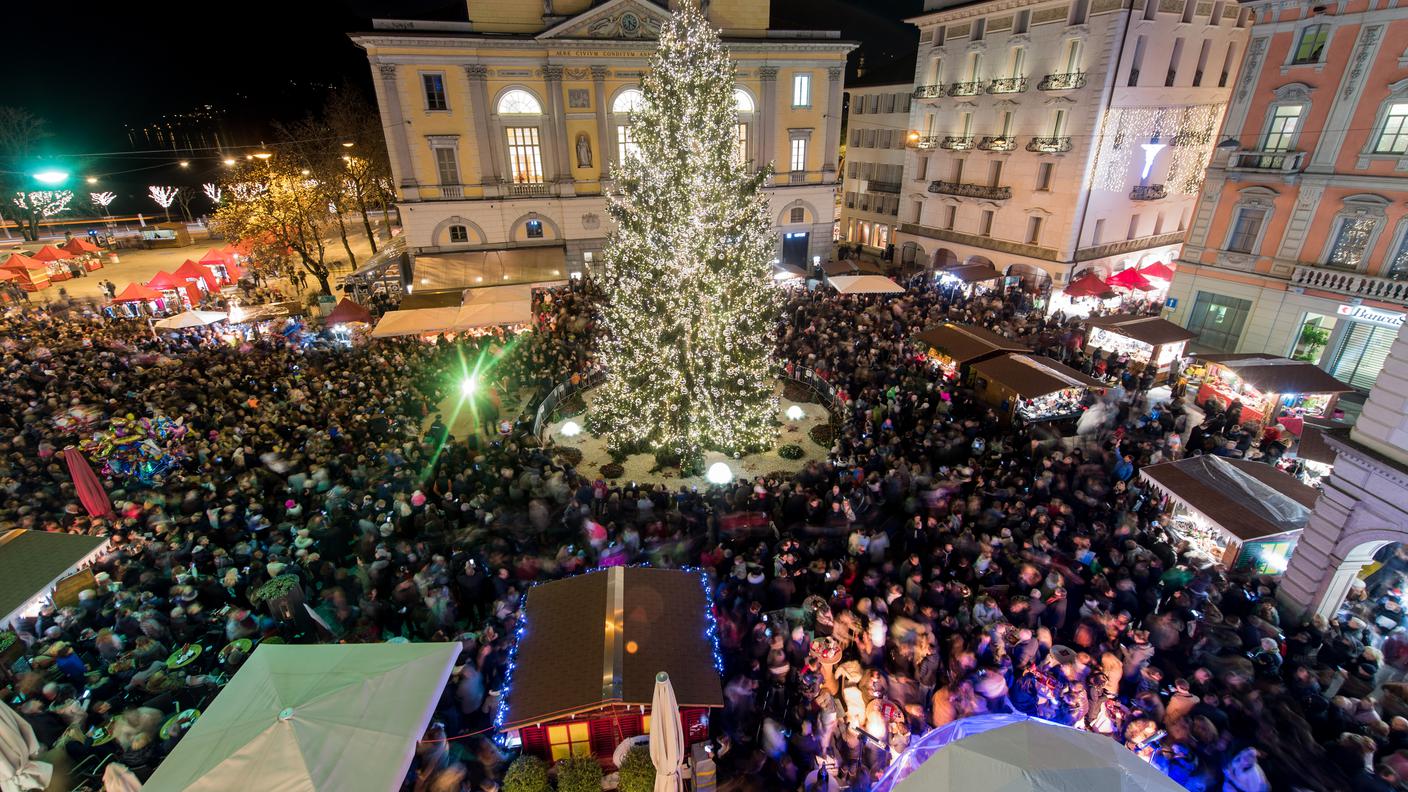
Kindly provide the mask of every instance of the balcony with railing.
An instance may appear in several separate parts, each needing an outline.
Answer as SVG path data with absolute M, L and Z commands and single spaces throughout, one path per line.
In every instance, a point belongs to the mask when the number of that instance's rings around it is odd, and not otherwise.
M 1297 173 L 1303 169 L 1306 152 L 1300 151 L 1271 151 L 1237 150 L 1228 159 L 1228 170 L 1279 173 Z
M 1058 137 L 1039 137 L 1033 138 L 1026 144 L 1026 151 L 1044 154 L 1063 153 L 1068 152 L 1072 149 L 1072 138 L 1068 136 Z
M 463 199 L 463 185 L 439 185 L 440 199 Z
M 935 180 L 930 183 L 927 191 L 937 194 L 953 195 L 959 197 L 983 199 L 997 201 L 1010 199 L 1012 195 L 1011 187 L 1005 186 L 990 186 L 940 180 Z
M 933 135 L 912 135 L 907 141 L 907 145 L 911 148 L 925 150 L 937 148 L 943 138 Z
M 897 194 L 901 192 L 901 184 L 897 182 L 870 180 L 865 183 L 865 191 L 873 193 L 884 193 Z
M 1016 141 L 1014 137 L 1008 136 L 984 136 L 977 142 L 977 148 L 988 151 L 999 152 L 1006 152 L 1015 150 L 1016 146 Z
M 941 148 L 958 151 L 971 150 L 974 146 L 974 138 L 971 136 L 945 136 L 939 144 Z
M 503 183 L 503 192 L 506 197 L 513 198 L 536 197 L 548 197 L 551 193 L 552 185 L 546 183 L 516 182 Z
M 1408 281 L 1392 279 L 1317 267 L 1299 265 L 1294 267 L 1290 283 L 1297 286 L 1408 306 Z
M 940 82 L 935 84 L 916 86 L 911 97 L 917 99 L 936 99 L 945 96 L 946 87 Z
M 979 81 L 952 83 L 947 88 L 947 95 L 953 97 L 959 97 L 976 96 L 984 93 L 986 83 Z
M 1038 84 L 1038 90 L 1047 91 L 1074 90 L 1083 87 L 1086 83 L 1086 73 L 1082 71 L 1075 72 L 1047 74 Z
M 1167 193 L 1165 185 L 1161 184 L 1154 184 L 1152 185 L 1135 185 L 1131 191 L 1130 196 L 1131 200 L 1144 201 L 1160 200 L 1167 197 Z
M 793 171 L 788 173 L 788 183 L 794 185 L 807 183 L 808 176 L 808 172 L 804 171 Z
M 1028 83 L 1026 77 L 1011 77 L 991 80 L 986 89 L 987 93 L 992 94 L 1008 94 L 1026 92 Z

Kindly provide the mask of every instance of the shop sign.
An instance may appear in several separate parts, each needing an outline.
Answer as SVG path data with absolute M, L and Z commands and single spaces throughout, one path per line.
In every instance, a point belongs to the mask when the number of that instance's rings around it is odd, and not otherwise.
M 1405 314 L 1375 308 L 1363 305 L 1340 305 L 1337 310 L 1338 314 L 1351 320 L 1391 327 L 1400 327 L 1404 324 Z

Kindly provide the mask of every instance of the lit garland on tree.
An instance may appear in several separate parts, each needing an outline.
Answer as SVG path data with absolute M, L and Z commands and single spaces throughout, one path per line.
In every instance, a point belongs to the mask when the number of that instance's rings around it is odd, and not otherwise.
M 773 244 L 767 200 L 761 191 L 767 172 L 753 172 L 736 158 L 735 70 L 717 34 L 693 3 L 683 3 L 660 34 L 658 50 L 641 85 L 643 104 L 630 118 L 635 151 L 612 173 L 620 190 L 608 207 L 615 224 L 605 251 L 607 305 L 602 309 L 608 337 L 602 342 L 602 358 L 609 375 L 597 398 L 592 421 L 615 449 L 651 451 L 689 463 L 705 449 L 743 452 L 766 447 L 775 441 L 777 401 L 769 372 L 780 297 L 769 270 Z
M 220 202 L 223 194 L 221 189 L 217 184 L 211 183 L 206 183 L 202 185 L 202 190 L 211 203 L 218 205 Z

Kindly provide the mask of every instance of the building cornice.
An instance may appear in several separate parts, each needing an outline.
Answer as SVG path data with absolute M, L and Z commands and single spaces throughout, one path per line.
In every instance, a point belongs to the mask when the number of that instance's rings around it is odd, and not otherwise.
M 610 49 L 641 53 L 642 58 L 654 54 L 657 42 L 653 40 L 591 39 L 539 39 L 532 37 L 491 37 L 461 34 L 447 34 L 430 36 L 414 34 L 391 34 L 379 33 L 350 36 L 351 40 L 364 49 L 391 47 L 437 49 L 507 50 L 512 49 L 546 50 L 555 49 L 582 48 Z M 722 40 L 729 52 L 767 53 L 780 51 L 821 52 L 844 55 L 857 47 L 859 42 L 847 40 L 781 39 L 756 39 Z
M 1019 10 L 1037 6 L 1048 5 L 1054 7 L 1068 5 L 1047 0 L 991 0 L 987 2 L 969 4 L 956 8 L 944 9 L 905 19 L 907 23 L 920 27 L 926 27 L 947 22 L 984 16 L 996 13 Z M 1121 6 L 1117 10 L 1128 9 L 1131 0 L 1120 0 Z
M 1323 433 L 1323 438 L 1336 452 L 1336 466 L 1343 459 L 1351 460 L 1359 467 L 1368 470 L 1402 488 L 1408 488 L 1408 468 L 1400 462 L 1353 438 L 1348 430 L 1336 430 Z

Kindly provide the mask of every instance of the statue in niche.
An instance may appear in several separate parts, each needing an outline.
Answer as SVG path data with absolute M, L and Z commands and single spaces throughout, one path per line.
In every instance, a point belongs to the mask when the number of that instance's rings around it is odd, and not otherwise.
M 575 144 L 577 160 L 577 166 L 580 168 L 588 168 L 592 167 L 592 151 L 588 136 L 584 133 L 578 133 Z

